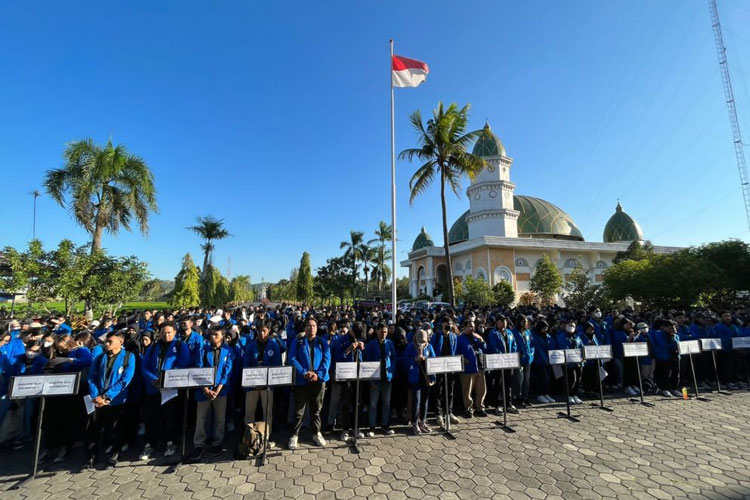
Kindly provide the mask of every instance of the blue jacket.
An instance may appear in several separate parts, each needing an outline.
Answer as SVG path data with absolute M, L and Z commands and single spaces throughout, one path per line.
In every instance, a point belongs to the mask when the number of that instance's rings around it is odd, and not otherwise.
M 310 342 L 307 337 L 302 337 L 298 336 L 290 341 L 288 353 L 288 364 L 294 367 L 296 374 L 295 385 L 306 385 L 309 383 L 303 376 L 309 371 L 314 371 L 318 378 L 318 382 L 327 382 L 329 379 L 329 370 L 331 361 L 330 350 L 328 343 L 320 337 L 316 337 L 313 341 L 313 360 L 310 359 Z
M 407 345 L 404 356 L 407 368 L 408 380 L 409 384 L 414 385 L 419 385 L 421 381 L 420 367 L 416 360 L 417 350 L 413 342 Z M 426 358 L 435 357 L 435 352 L 432 345 L 427 344 L 422 353 Z M 433 374 L 428 376 L 431 381 L 435 381 L 437 379 Z
M 521 360 L 521 366 L 529 366 L 533 361 L 535 349 L 532 343 L 532 333 L 527 329 L 520 333 L 517 329 L 512 330 L 515 343 L 517 345 Z
M 531 364 L 544 365 L 549 365 L 549 356 L 548 351 L 552 348 L 550 345 L 550 336 L 547 332 L 543 335 L 538 333 L 531 333 L 531 343 L 535 353 Z
M 444 340 L 444 335 L 439 332 L 435 332 L 431 337 L 429 342 L 432 347 L 436 357 L 437 356 L 442 355 L 443 344 Z M 450 332 L 448 336 L 450 344 L 450 355 L 457 355 L 457 340 L 458 336 L 454 332 Z M 412 343 L 411 339 L 406 338 L 410 345 Z M 413 339 L 413 333 L 412 336 Z
M 384 342 L 385 352 L 385 380 L 380 381 L 392 382 L 396 366 L 397 355 L 393 342 L 386 338 Z M 364 357 L 365 361 L 373 362 L 381 360 L 380 343 L 378 339 L 374 338 L 367 342 L 365 346 Z M 382 372 L 381 377 L 383 377 Z
M 516 345 L 514 337 L 511 331 L 507 329 L 503 332 L 498 331 L 495 327 L 488 333 L 487 344 L 487 352 L 492 354 L 499 353 L 509 353 L 518 352 L 518 346 Z
M 720 321 L 714 328 L 714 334 L 716 337 L 721 339 L 722 346 L 722 350 L 732 350 L 732 338 L 742 336 L 737 326 L 733 324 L 728 325 Z
M 679 343 L 680 339 L 678 334 L 675 334 L 670 340 L 669 336 L 660 330 L 652 331 L 652 343 L 654 350 L 654 358 L 658 360 L 676 360 L 680 358 L 679 351 Z
M 214 365 L 214 360 L 213 349 L 209 344 L 205 344 L 199 349 L 193 351 L 192 367 L 201 368 L 214 367 L 214 384 L 210 389 L 214 389 L 220 385 L 224 386 L 220 392 L 219 397 L 226 396 L 232 371 L 232 365 L 234 356 L 232 347 L 222 344 L 219 353 L 218 365 Z M 208 400 L 201 387 L 194 390 L 195 401 L 203 401 Z
M 161 353 L 161 342 L 156 342 L 149 346 L 144 354 L 141 368 L 147 394 L 156 394 L 160 391 L 153 384 L 153 380 L 159 380 L 161 370 L 188 368 L 190 360 L 188 349 L 184 343 L 175 338 L 168 346 L 161 368 L 158 366 L 160 351 Z
M 464 359 L 464 373 L 469 374 L 474 374 L 479 372 L 477 358 L 475 349 L 485 354 L 487 347 L 485 341 L 463 334 L 458 337 L 456 352 L 458 355 L 462 355 Z
M 106 372 L 108 357 L 106 353 L 99 355 L 93 362 L 88 376 L 89 394 L 92 400 L 101 395 L 110 400 L 110 406 L 116 406 L 121 405 L 126 402 L 128 393 L 128 386 L 133 378 L 136 365 L 135 355 L 122 348 L 116 356 L 109 379 L 106 378 Z

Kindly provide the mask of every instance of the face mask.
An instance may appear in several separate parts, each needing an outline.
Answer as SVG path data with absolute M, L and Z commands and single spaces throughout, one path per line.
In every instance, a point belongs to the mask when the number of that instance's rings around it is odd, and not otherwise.
M 598 311 L 596 313 L 595 311 L 594 315 L 593 315 L 595 319 L 600 319 L 602 317 L 602 313 Z
M 569 333 L 573 333 L 575 331 L 575 327 L 571 326 L 566 326 L 565 329 L 566 332 Z
M 27 351 L 26 354 L 27 359 L 34 359 L 40 355 L 40 352 L 38 351 Z

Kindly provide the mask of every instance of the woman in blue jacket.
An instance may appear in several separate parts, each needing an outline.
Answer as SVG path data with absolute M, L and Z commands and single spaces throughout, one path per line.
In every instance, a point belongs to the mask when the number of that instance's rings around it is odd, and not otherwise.
M 430 434 L 431 430 L 426 423 L 430 388 L 435 382 L 435 375 L 427 375 L 426 368 L 426 360 L 431 357 L 435 357 L 435 353 L 432 347 L 428 342 L 427 332 L 419 328 L 413 336 L 413 340 L 407 347 L 405 353 L 405 361 L 407 365 L 408 380 L 412 396 L 412 412 L 411 416 L 412 430 L 415 435 L 423 433 Z

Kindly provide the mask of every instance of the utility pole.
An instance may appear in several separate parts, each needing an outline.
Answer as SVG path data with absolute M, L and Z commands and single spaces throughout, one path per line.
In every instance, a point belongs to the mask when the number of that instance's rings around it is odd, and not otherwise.
M 28 193 L 28 194 L 33 196 L 33 226 L 32 239 L 36 239 L 35 233 L 36 231 L 36 215 L 37 199 L 41 194 L 38 190 L 34 190 L 34 191 Z
M 736 106 L 730 76 L 726 54 L 726 48 L 723 41 L 723 37 L 719 18 L 717 5 L 715 0 L 709 0 L 709 7 L 716 48 L 718 56 L 727 108 L 729 114 L 730 126 L 732 131 L 735 154 L 740 177 L 740 181 L 748 226 L 750 229 L 750 185 L 744 151 L 736 109 Z

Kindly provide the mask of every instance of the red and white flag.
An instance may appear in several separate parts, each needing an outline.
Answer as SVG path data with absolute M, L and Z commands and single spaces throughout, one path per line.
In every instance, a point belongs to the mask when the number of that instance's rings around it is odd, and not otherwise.
M 394 87 L 416 87 L 426 80 L 429 69 L 428 65 L 424 62 L 396 55 L 392 56 L 392 82 Z

